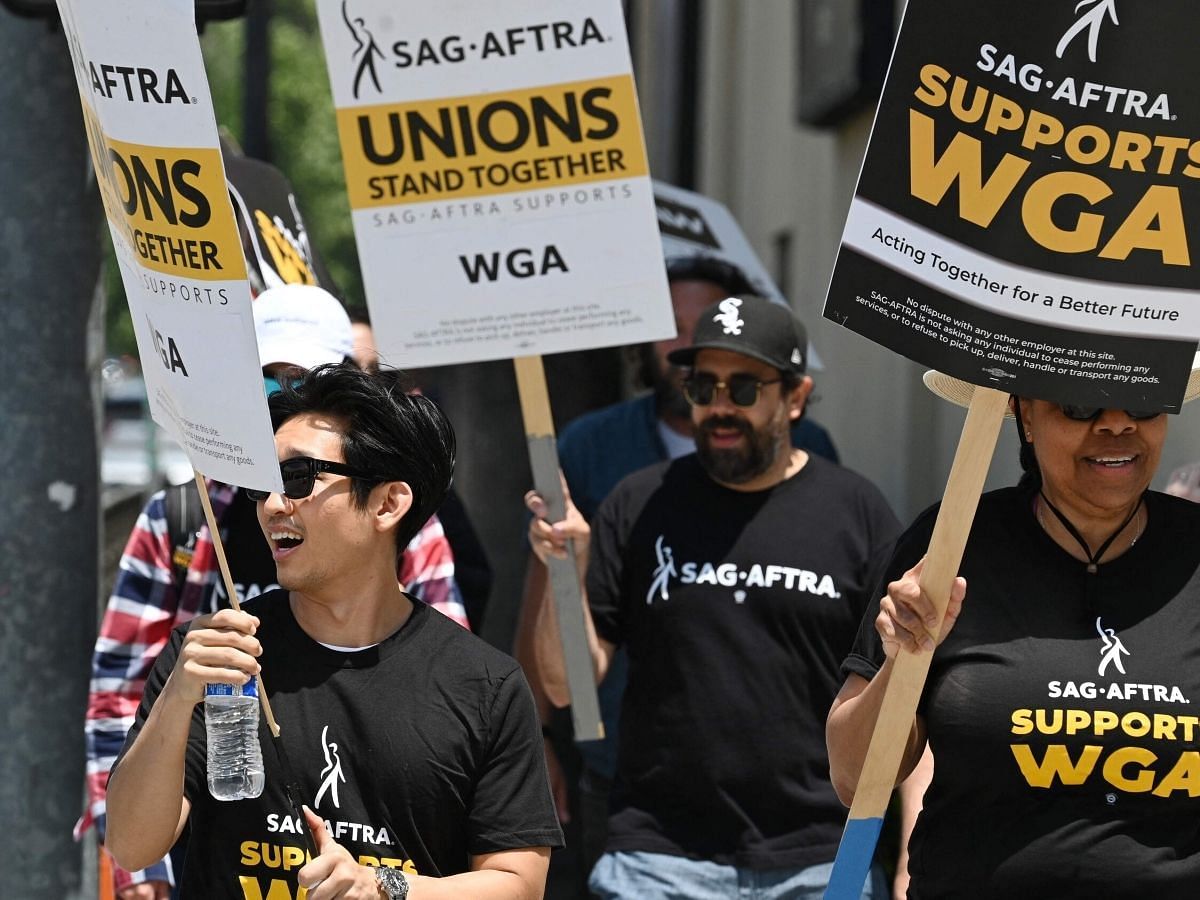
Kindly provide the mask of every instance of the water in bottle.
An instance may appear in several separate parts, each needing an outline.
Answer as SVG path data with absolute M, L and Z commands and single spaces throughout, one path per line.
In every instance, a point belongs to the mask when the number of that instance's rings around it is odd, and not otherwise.
M 258 797 L 263 790 L 265 779 L 259 735 L 259 703 L 256 679 L 252 678 L 246 685 L 206 684 L 205 703 L 205 717 L 207 736 L 207 763 L 208 785 L 211 795 L 217 800 L 234 800 Z

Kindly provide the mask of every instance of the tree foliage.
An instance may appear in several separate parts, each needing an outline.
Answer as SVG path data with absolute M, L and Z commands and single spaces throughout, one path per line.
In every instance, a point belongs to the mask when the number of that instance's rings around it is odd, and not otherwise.
M 363 305 L 360 274 L 342 168 L 332 99 L 313 0 L 282 0 L 273 4 L 270 32 L 271 62 L 268 113 L 268 124 L 272 161 L 292 181 L 315 247 L 320 252 L 348 305 Z M 242 114 L 245 45 L 243 21 L 210 24 L 201 40 L 219 121 L 240 140 L 245 128 Z

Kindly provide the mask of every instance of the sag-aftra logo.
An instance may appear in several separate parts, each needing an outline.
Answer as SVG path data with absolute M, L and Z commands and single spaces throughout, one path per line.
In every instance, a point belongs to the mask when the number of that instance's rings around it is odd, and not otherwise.
M 185 88 L 179 75 L 174 68 L 168 68 L 163 74 L 151 68 L 105 63 L 97 64 L 89 59 L 87 66 L 93 92 L 107 98 L 143 103 L 166 104 L 177 103 L 190 104 L 194 102 Z
M 1022 779 L 1032 788 L 1061 790 L 1101 781 L 1114 792 L 1107 794 L 1107 803 L 1118 803 L 1122 794 L 1145 794 L 1166 799 L 1178 794 L 1200 797 L 1200 753 L 1195 748 L 1200 738 L 1200 715 L 1164 710 L 1176 705 L 1187 707 L 1192 702 L 1178 685 L 1112 679 L 1127 676 L 1126 663 L 1139 659 L 1136 648 L 1129 650 L 1116 630 L 1096 619 L 1098 637 L 1095 678 L 1083 680 L 1052 680 L 1047 683 L 1047 699 L 1083 701 L 1072 707 L 1052 706 L 1012 710 L 1009 733 L 1025 740 L 1009 745 Z M 1056 742 L 1043 744 L 1039 736 Z
M 358 3 L 342 0 L 341 11 L 343 24 L 353 40 L 351 52 L 353 75 L 351 89 L 356 101 L 368 95 L 377 96 L 385 92 L 380 77 L 380 63 L 399 70 L 426 66 L 439 67 L 473 60 L 484 61 L 507 58 L 523 54 L 562 51 L 609 41 L 593 17 L 585 17 L 578 21 L 563 20 L 515 25 L 505 28 L 487 30 L 473 35 L 453 33 L 415 37 L 408 34 L 391 42 L 390 54 L 380 47 L 379 38 L 393 21 L 370 22 L 357 12 Z
M 742 570 L 737 564 L 705 561 L 678 561 L 672 548 L 666 541 L 665 535 L 658 535 L 654 545 L 656 563 L 646 595 L 647 606 L 671 599 L 671 585 L 674 580 L 681 585 L 708 585 L 739 588 L 731 594 L 736 603 L 744 603 L 748 596 L 746 588 L 776 588 L 834 599 L 842 597 L 831 576 L 789 566 L 755 563 Z

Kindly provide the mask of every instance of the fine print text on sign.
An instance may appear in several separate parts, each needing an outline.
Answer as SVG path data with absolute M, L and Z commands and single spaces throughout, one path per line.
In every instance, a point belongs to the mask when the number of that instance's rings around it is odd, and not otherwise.
M 372 320 L 384 359 L 409 367 L 542 354 L 643 341 L 673 334 L 648 171 L 620 3 L 601 0 L 571 7 L 542 0 L 498 4 L 460 1 L 438 4 L 377 0 L 320 0 L 318 9 L 334 95 L 347 184 Z
M 832 281 L 825 315 L 899 352 L 966 380 L 1010 392 L 1097 405 L 1177 410 L 1200 331 L 1199 281 L 1192 266 L 1194 219 L 1200 215 L 1200 142 L 1192 135 L 1200 104 L 1178 59 L 1195 56 L 1178 46 L 1193 8 L 1174 0 L 1152 6 L 1125 4 L 1119 19 L 1109 14 L 1115 0 L 1086 5 L 1067 2 L 978 5 L 968 17 L 950 0 L 920 0 L 909 5 Z

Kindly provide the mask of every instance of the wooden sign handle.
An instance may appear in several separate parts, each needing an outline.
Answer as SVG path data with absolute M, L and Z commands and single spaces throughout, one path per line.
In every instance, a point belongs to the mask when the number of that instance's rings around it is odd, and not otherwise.
M 293 812 L 302 827 L 302 833 L 311 858 L 317 855 L 315 839 L 304 817 L 302 792 L 280 736 L 280 728 L 273 714 L 261 672 L 258 676 L 258 691 L 262 710 L 273 739 L 272 743 L 280 763 L 286 795 Z M 228 564 L 223 544 L 212 507 L 204 477 L 198 470 L 194 470 L 194 476 L 225 588 L 232 607 L 240 612 L 241 606 Z
M 578 571 L 573 542 L 567 541 L 568 558 L 564 560 L 551 557 L 547 561 L 551 591 L 555 605 L 570 697 L 574 734 L 576 741 L 604 739 L 604 729 L 600 714 L 591 655 L 587 641 Z M 565 517 L 565 499 L 562 489 L 554 429 L 542 356 L 515 357 L 514 364 L 535 489 L 547 504 L 550 521 L 558 521 Z
M 241 611 L 239 599 L 228 564 L 222 540 L 211 504 L 204 475 L 195 469 L 194 476 L 214 549 L 216 554 L 224 586 L 231 605 L 236 610 Z M 269 728 L 273 736 L 277 738 L 280 732 L 279 726 L 274 717 L 260 671 L 258 678 L 258 689 L 261 705 Z
M 929 653 L 914 654 L 901 650 L 897 655 L 868 750 L 825 897 L 829 900 L 858 900 L 869 872 L 882 821 L 893 789 L 933 655 Z M 919 585 L 935 604 L 940 626 L 960 564 L 1008 402 L 1008 394 L 989 388 L 975 388 L 929 546 Z

